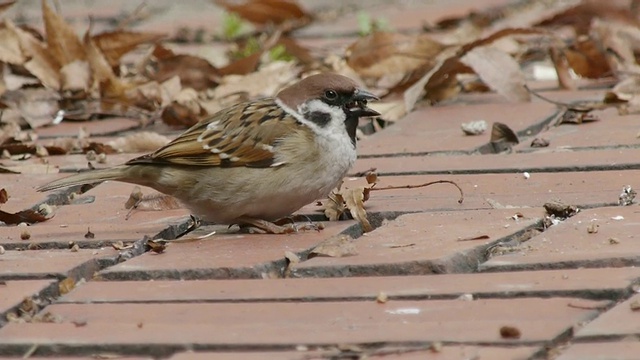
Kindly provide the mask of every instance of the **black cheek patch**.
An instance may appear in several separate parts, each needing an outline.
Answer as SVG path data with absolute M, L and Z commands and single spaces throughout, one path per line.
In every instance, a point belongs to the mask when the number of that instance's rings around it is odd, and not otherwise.
M 325 127 L 330 121 L 332 116 L 328 113 L 326 113 L 318 111 L 308 113 L 304 116 L 310 121 L 321 127 Z

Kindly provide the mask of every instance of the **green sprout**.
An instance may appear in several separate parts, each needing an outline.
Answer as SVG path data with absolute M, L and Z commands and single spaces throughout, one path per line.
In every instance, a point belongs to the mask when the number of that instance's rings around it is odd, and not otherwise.
M 273 61 L 293 61 L 295 57 L 288 53 L 286 47 L 282 44 L 278 44 L 269 50 L 269 58 Z
M 240 36 L 245 27 L 245 22 L 238 14 L 230 12 L 232 13 L 224 13 L 222 20 L 222 34 L 225 39 L 230 40 L 236 38 Z
M 368 13 L 364 12 L 359 12 L 357 15 L 358 31 L 361 36 L 365 36 L 375 32 L 384 31 L 390 31 L 391 29 L 387 19 L 381 18 L 372 19 Z

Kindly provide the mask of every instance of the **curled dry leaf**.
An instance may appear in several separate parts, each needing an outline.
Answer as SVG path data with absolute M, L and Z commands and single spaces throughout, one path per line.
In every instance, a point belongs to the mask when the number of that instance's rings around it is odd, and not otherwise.
M 146 243 L 147 247 L 153 252 L 158 254 L 163 253 L 166 249 L 167 245 L 166 241 L 162 240 L 156 240 L 149 239 Z
M 356 247 L 352 236 L 340 234 L 332 237 L 322 242 L 312 249 L 308 256 L 308 259 L 318 256 L 337 257 L 353 256 L 357 254 Z
M 521 336 L 521 332 L 517 327 L 513 326 L 502 326 L 500 329 L 500 336 L 505 339 L 519 339 Z
M 84 44 L 86 51 L 88 60 L 93 76 L 93 83 L 92 87 L 98 89 L 102 97 L 116 99 L 123 99 L 125 91 L 127 88 L 123 82 L 116 76 L 101 50 L 96 44 L 95 42 L 88 32 L 84 35 Z
M 357 187 L 350 189 L 343 189 L 341 192 L 346 208 L 348 208 L 353 218 L 358 221 L 361 225 L 364 232 L 369 232 L 373 230 L 373 226 L 372 226 L 367 218 L 367 214 L 364 208 L 365 194 L 365 187 Z
M 7 202 L 9 197 L 7 192 L 5 188 L 1 188 L 0 191 L 0 205 L 5 203 Z
M 546 203 L 543 206 L 547 213 L 554 216 L 558 218 L 567 218 L 573 216 L 579 212 L 579 210 L 576 206 L 572 205 L 568 205 L 558 200 L 554 200 Z
M 0 221 L 8 225 L 14 225 L 22 223 L 33 223 L 42 222 L 48 220 L 49 218 L 31 209 L 27 209 L 16 213 L 10 213 L 0 210 Z

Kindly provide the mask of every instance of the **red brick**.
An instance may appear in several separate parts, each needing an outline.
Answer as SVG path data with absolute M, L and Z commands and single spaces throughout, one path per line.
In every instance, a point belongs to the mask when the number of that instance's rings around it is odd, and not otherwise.
M 529 172 L 534 178 L 541 173 L 561 171 L 581 171 L 589 169 L 595 170 L 610 169 L 621 170 L 638 168 L 637 160 L 640 156 L 640 149 L 618 149 L 596 150 L 587 152 L 558 149 L 546 149 L 535 152 L 485 155 L 410 156 L 371 158 L 359 158 L 351 173 L 361 172 L 376 167 L 378 175 L 397 174 L 462 173 L 492 173 L 496 172 L 513 173 Z
M 490 273 L 428 275 L 424 276 L 396 276 L 372 277 L 268 279 L 169 281 L 158 280 L 150 282 L 130 281 L 93 281 L 83 284 L 57 301 L 63 303 L 140 302 L 190 302 L 201 301 L 212 302 L 259 301 L 317 301 L 355 299 L 375 299 L 382 291 L 391 299 L 423 299 L 443 297 L 456 297 L 463 294 L 472 294 L 476 297 L 546 296 L 558 294 L 586 297 L 605 296 L 610 297 L 612 293 L 623 294 L 640 276 L 640 267 L 534 271 Z
M 617 305 L 577 331 L 575 335 L 578 339 L 589 338 L 594 338 L 612 336 L 621 336 L 632 335 L 636 336 L 640 335 L 640 311 L 634 311 L 631 304 L 637 305 L 640 301 L 640 295 L 636 295 Z
M 399 189 L 371 192 L 370 199 L 364 204 L 368 212 L 404 212 L 458 210 L 490 209 L 494 206 L 513 207 L 539 207 L 551 200 L 559 199 L 569 204 L 598 206 L 616 203 L 623 186 L 632 183 L 632 179 L 640 176 L 640 171 L 632 170 L 628 171 L 607 171 L 548 173 L 533 173 L 528 180 L 521 174 L 437 175 L 411 175 L 379 177 L 377 187 L 416 185 L 438 180 L 454 180 L 465 192 L 463 204 L 457 204 L 459 193 L 451 184 L 437 184 L 429 187 L 408 189 Z M 362 178 L 350 179 L 345 180 L 344 187 L 367 186 L 366 181 Z M 319 212 L 320 208 L 312 204 L 302 209 L 303 213 Z M 490 201 L 499 203 L 492 206 Z
M 606 342 L 584 343 L 574 344 L 564 351 L 561 352 L 559 357 L 555 360 L 600 360 L 604 359 L 611 360 L 633 360 L 637 359 L 640 352 L 640 343 L 636 341 L 615 341 L 613 342 Z
M 541 299 L 537 298 L 508 300 L 476 300 L 390 301 L 382 305 L 375 302 L 269 303 L 209 304 L 61 304 L 48 306 L 45 310 L 63 319 L 63 323 L 8 324 L 0 330 L 0 346 L 25 347 L 38 342 L 43 349 L 52 346 L 63 349 L 71 345 L 75 348 L 92 345 L 108 348 L 138 344 L 157 346 L 217 345 L 236 346 L 318 345 L 325 344 L 397 342 L 429 342 L 433 341 L 483 343 L 524 344 L 539 341 L 550 341 L 568 332 L 573 326 L 593 318 L 598 311 L 568 306 L 576 299 L 566 298 Z M 521 331 L 520 339 L 501 339 L 499 328 L 506 325 L 513 326 Z M 87 322 L 79 328 L 73 322 Z M 584 300 L 582 305 L 598 304 Z
M 484 104 L 461 106 L 440 106 L 418 109 L 410 113 L 404 118 L 383 131 L 365 138 L 358 144 L 360 156 L 421 153 L 437 151 L 465 151 L 472 150 L 489 142 L 490 129 L 484 134 L 480 136 L 465 136 L 460 128 L 462 123 L 479 120 L 485 120 L 490 127 L 493 122 L 501 122 L 507 125 L 514 131 L 520 131 L 542 122 L 554 113 L 555 106 L 544 103 L 511 103 L 501 104 L 489 103 Z
M 98 258 L 113 257 L 117 254 L 114 249 L 98 249 L 96 250 L 80 250 L 76 252 L 72 252 L 69 250 L 37 250 L 15 251 L 6 251 L 4 255 L 0 255 L 0 279 L 10 279 L 54 277 L 62 278 L 74 274 L 87 278 L 100 268 L 97 262 Z
M 640 223 L 634 220 L 637 216 L 637 209 L 631 205 L 626 207 L 606 207 L 581 211 L 575 216 L 555 226 L 524 243 L 518 251 L 506 255 L 493 257 L 479 267 L 484 270 L 539 269 L 574 267 L 605 266 L 618 266 L 638 263 L 636 254 L 640 251 L 640 244 L 636 239 L 637 235 L 640 230 Z M 588 233 L 587 228 L 593 219 L 599 225 L 597 233 Z M 623 216 L 624 220 L 612 220 L 616 216 Z M 614 245 L 609 241 L 613 238 L 620 242 Z
M 523 360 L 528 359 L 539 349 L 532 347 L 504 348 L 494 347 L 461 346 L 443 346 L 440 351 L 425 350 L 417 351 L 411 347 L 399 348 L 363 349 L 362 355 L 366 355 L 368 359 L 382 359 L 423 360 L 466 360 L 476 358 L 481 359 L 504 360 Z M 176 354 L 169 360 L 231 360 L 235 359 L 258 360 L 280 359 L 285 360 L 318 360 L 325 359 L 331 356 L 339 356 L 341 351 L 335 350 L 333 351 L 308 351 L 274 352 L 229 352 L 225 353 L 207 352 L 189 352 Z
M 275 271 L 279 273 L 284 263 L 285 252 L 290 251 L 295 253 L 305 251 L 328 237 L 342 232 L 354 225 L 354 221 L 326 222 L 323 231 L 302 231 L 298 233 L 283 235 L 257 234 L 225 233 L 226 226 L 213 227 L 219 232 L 205 239 L 196 239 L 209 231 L 210 227 L 204 227 L 169 245 L 163 254 L 147 253 L 123 263 L 111 267 L 100 273 L 105 278 L 131 279 L 188 278 L 199 278 L 255 277 L 266 276 Z
M 591 114 L 601 119 L 599 121 L 589 122 L 578 125 L 566 124 L 560 126 L 552 127 L 547 131 L 541 133 L 537 136 L 549 139 L 551 148 L 584 148 L 633 145 L 638 144 L 637 134 L 638 130 L 637 125 L 640 115 L 632 115 L 620 116 L 615 108 L 598 111 L 593 111 Z M 519 149 L 528 148 L 528 144 L 523 143 L 518 147 Z
M 7 281 L 0 284 L 0 315 L 9 309 L 21 303 L 24 298 L 34 296 L 47 288 L 53 284 L 55 280 L 31 280 L 27 281 Z M 4 319 L 0 319 L 0 323 L 2 323 Z M 0 260 L 2 260 L 1 256 Z
M 420 274 L 473 271 L 484 256 L 484 252 L 489 243 L 514 235 L 539 221 L 540 209 L 518 209 L 525 217 L 517 221 L 511 218 L 517 211 L 513 209 L 506 210 L 488 210 L 424 213 L 404 215 L 365 235 L 354 241 L 357 255 L 345 257 L 315 257 L 295 265 L 292 270 L 292 276 L 342 276 Z M 489 239 L 473 240 L 463 240 L 484 236 Z

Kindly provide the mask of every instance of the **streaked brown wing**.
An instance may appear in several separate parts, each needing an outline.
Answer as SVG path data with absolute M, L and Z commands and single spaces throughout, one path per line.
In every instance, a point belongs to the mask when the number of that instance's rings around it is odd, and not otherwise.
M 291 131 L 291 126 L 297 126 L 295 118 L 287 114 L 270 98 L 258 101 L 241 103 L 215 114 L 211 117 L 198 123 L 174 140 L 151 154 L 131 160 L 126 164 L 173 164 L 178 165 L 234 167 L 240 166 L 257 167 L 268 167 L 275 163 L 273 148 L 277 146 L 277 141 Z

